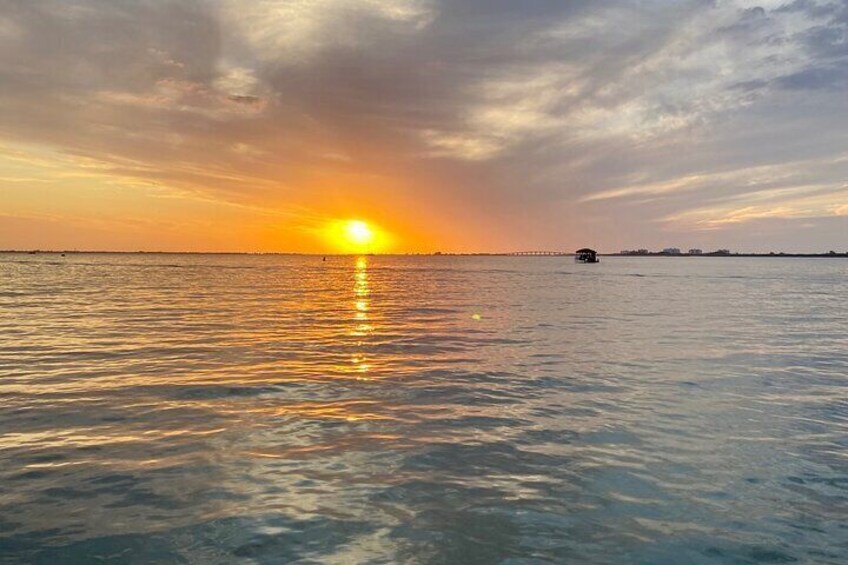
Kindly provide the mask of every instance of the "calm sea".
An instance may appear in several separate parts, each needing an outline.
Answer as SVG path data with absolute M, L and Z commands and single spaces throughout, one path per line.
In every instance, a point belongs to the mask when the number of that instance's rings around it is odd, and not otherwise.
M 848 563 L 848 260 L 767 258 L 605 258 L 597 265 L 577 265 L 569 258 L 451 257 L 322 257 L 195 255 L 0 255 L 0 563 L 723 563 Z

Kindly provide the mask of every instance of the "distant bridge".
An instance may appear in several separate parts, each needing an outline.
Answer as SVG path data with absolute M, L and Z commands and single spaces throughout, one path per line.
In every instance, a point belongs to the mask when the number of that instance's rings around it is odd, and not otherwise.
M 561 251 L 519 251 L 515 252 L 511 252 L 504 254 L 511 256 L 571 256 L 575 254 L 573 252 Z

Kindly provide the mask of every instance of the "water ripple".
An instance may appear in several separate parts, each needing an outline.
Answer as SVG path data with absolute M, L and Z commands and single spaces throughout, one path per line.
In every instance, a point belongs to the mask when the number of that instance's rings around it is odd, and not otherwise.
M 559 258 L 477 257 L 342 257 L 71 254 L 61 257 L 0 254 L 0 563 L 183 562 L 220 563 L 564 563 L 843 563 L 848 561 L 848 423 L 847 270 L 844 261 L 716 258 L 695 261 L 616 257 L 588 267 Z

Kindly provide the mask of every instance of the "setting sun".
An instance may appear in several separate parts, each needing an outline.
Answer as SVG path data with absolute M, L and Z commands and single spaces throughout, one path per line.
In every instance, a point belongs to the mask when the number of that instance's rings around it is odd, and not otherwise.
M 345 233 L 350 243 L 357 245 L 364 246 L 372 243 L 374 237 L 374 233 L 367 223 L 359 220 L 351 220 L 346 224 Z
M 325 239 L 334 251 L 345 253 L 383 253 L 390 249 L 394 238 L 383 228 L 368 221 L 357 219 L 338 219 L 329 221 L 323 229 Z

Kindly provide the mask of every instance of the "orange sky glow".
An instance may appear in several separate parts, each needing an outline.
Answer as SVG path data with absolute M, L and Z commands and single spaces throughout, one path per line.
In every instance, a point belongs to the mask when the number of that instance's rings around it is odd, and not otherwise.
M 848 107 L 846 99 L 848 13 L 832 4 L 772 2 L 753 9 L 741 1 L 657 3 L 496 3 L 480 0 L 293 1 L 199 0 L 135 3 L 70 0 L 63 2 L 14 2 L 0 9 L 0 249 L 350 253 L 483 252 L 681 247 L 746 251 L 824 251 L 843 248 L 848 240 Z M 368 245 L 356 245 L 338 233 L 339 226 L 352 220 L 364 221 L 375 233 Z

